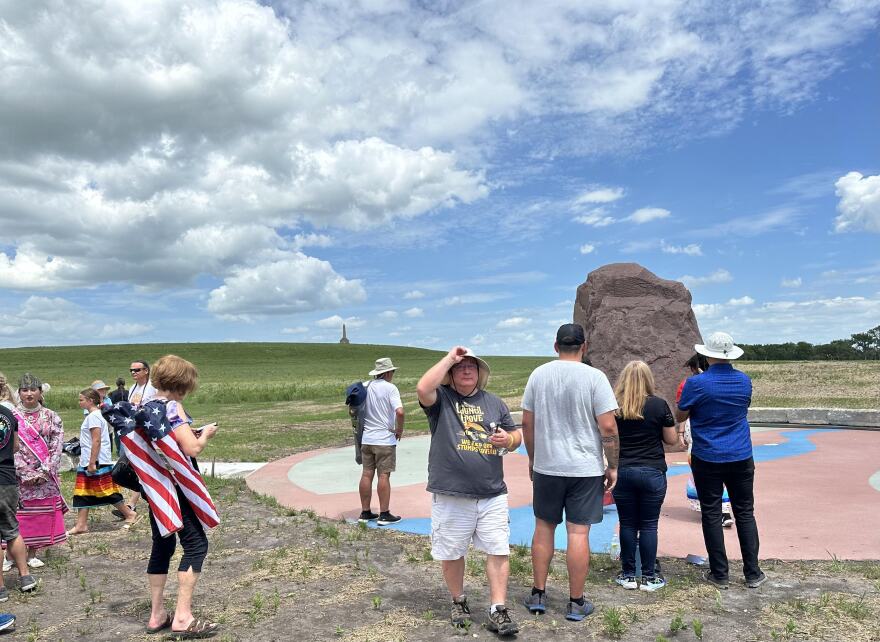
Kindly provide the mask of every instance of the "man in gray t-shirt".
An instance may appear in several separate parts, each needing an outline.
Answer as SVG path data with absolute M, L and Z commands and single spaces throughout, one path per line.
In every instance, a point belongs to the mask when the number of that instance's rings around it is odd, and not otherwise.
M 533 481 L 533 508 L 536 524 L 532 545 L 534 586 L 525 604 L 533 614 L 545 611 L 545 592 L 546 580 L 553 554 L 555 529 L 562 519 L 564 509 L 568 541 L 568 558 L 570 597 L 566 617 L 571 620 L 581 620 L 593 611 L 593 604 L 584 597 L 584 586 L 589 566 L 589 530 L 591 524 L 601 522 L 604 490 L 610 490 L 616 481 L 619 446 L 614 412 L 618 406 L 607 377 L 600 371 L 581 362 L 586 348 L 583 328 L 576 324 L 565 324 L 559 328 L 554 346 L 560 358 L 535 369 L 529 378 L 523 397 L 523 434 L 530 461 L 530 475 Z M 603 452 L 608 461 L 607 468 L 603 460 Z
M 453 625 L 466 627 L 470 621 L 470 611 L 464 592 L 465 556 L 470 544 L 486 553 L 486 569 L 490 590 L 490 605 L 486 628 L 501 635 L 511 635 L 519 631 L 505 605 L 509 568 L 509 513 L 501 457 L 521 444 L 521 432 L 514 425 L 506 404 L 498 397 L 485 391 L 489 373 L 489 365 L 467 348 L 456 346 L 422 376 L 417 385 L 419 403 L 427 415 L 431 436 L 428 464 L 429 468 L 428 491 L 432 493 L 431 542 L 433 559 L 441 560 L 444 579 L 453 599 L 451 618 Z

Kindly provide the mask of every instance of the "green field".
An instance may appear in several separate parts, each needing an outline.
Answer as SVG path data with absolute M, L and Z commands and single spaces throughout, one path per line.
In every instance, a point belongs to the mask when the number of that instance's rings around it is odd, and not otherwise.
M 0 350 L 0 369 L 14 386 L 22 373 L 29 370 L 53 386 L 46 403 L 61 413 L 69 436 L 78 434 L 81 417 L 76 394 L 97 377 L 111 385 L 120 375 L 130 382 L 128 367 L 133 359 L 146 359 L 151 363 L 164 354 L 173 353 L 193 361 L 200 369 L 201 386 L 185 406 L 200 424 L 218 420 L 221 428 L 206 454 L 219 460 L 262 461 L 314 447 L 341 443 L 350 436 L 346 411 L 342 403 L 343 391 L 350 382 L 366 377 L 376 357 L 389 356 L 399 368 L 395 377 L 407 411 L 407 429 L 410 433 L 427 430 L 426 422 L 416 402 L 415 387 L 419 377 L 442 356 L 443 352 L 395 346 L 276 343 L 225 343 L 217 344 L 152 344 L 5 349 Z M 755 383 L 754 406 L 768 406 L 877 408 L 880 404 L 880 362 L 875 361 L 849 362 L 743 362 L 736 365 L 751 375 Z M 486 357 L 493 371 L 489 386 L 516 410 L 530 371 L 551 357 Z

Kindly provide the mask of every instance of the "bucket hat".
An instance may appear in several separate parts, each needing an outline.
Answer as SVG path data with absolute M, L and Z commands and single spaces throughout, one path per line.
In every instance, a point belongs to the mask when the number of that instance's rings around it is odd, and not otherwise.
M 478 373 L 477 388 L 480 390 L 484 390 L 487 384 L 490 372 L 490 369 L 487 363 L 482 359 L 476 356 L 470 348 L 466 348 L 467 351 L 463 358 L 469 357 L 475 360 L 478 365 Z M 450 385 L 452 381 L 451 372 L 448 371 L 441 383 L 441 385 Z
M 106 384 L 103 380 L 94 380 L 90 386 L 93 390 L 98 391 L 102 389 L 110 389 L 110 386 Z
M 375 368 L 368 373 L 369 376 L 376 376 L 387 372 L 396 370 L 397 368 L 393 364 L 390 358 L 380 358 L 375 361 Z
M 705 344 L 696 344 L 694 348 L 696 352 L 705 356 L 719 359 L 732 360 L 736 359 L 744 354 L 743 349 L 735 345 L 732 336 L 724 332 L 715 332 L 706 340 Z

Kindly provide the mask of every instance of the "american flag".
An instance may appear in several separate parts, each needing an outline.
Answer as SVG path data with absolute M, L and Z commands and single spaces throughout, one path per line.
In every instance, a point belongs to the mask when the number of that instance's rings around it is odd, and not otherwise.
M 138 477 L 162 536 L 166 536 L 182 528 L 181 511 L 175 486 L 180 489 L 191 505 L 195 514 L 204 527 L 213 528 L 219 524 L 219 517 L 203 479 L 192 463 L 191 459 L 182 452 L 176 438 L 174 428 L 168 418 L 165 401 L 153 400 L 138 409 L 127 401 L 119 402 L 103 414 L 117 431 L 131 465 Z

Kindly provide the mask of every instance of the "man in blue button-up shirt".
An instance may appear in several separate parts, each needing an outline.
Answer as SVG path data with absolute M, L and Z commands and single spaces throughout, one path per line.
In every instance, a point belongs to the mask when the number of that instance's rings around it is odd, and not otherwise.
M 717 331 L 703 344 L 695 345 L 695 350 L 707 357 L 710 367 L 706 372 L 689 378 L 684 386 L 676 414 L 677 421 L 682 422 L 689 418 L 693 443 L 691 467 L 701 508 L 702 527 L 710 566 L 705 578 L 716 587 L 726 589 L 728 585 L 729 571 L 722 527 L 722 490 L 727 486 L 741 548 L 746 585 L 751 589 L 760 586 L 767 578 L 758 565 L 759 536 L 754 514 L 754 464 L 747 412 L 751 402 L 752 384 L 748 375 L 734 369 L 729 362 L 743 355 L 743 350 L 734 344 L 731 335 Z

